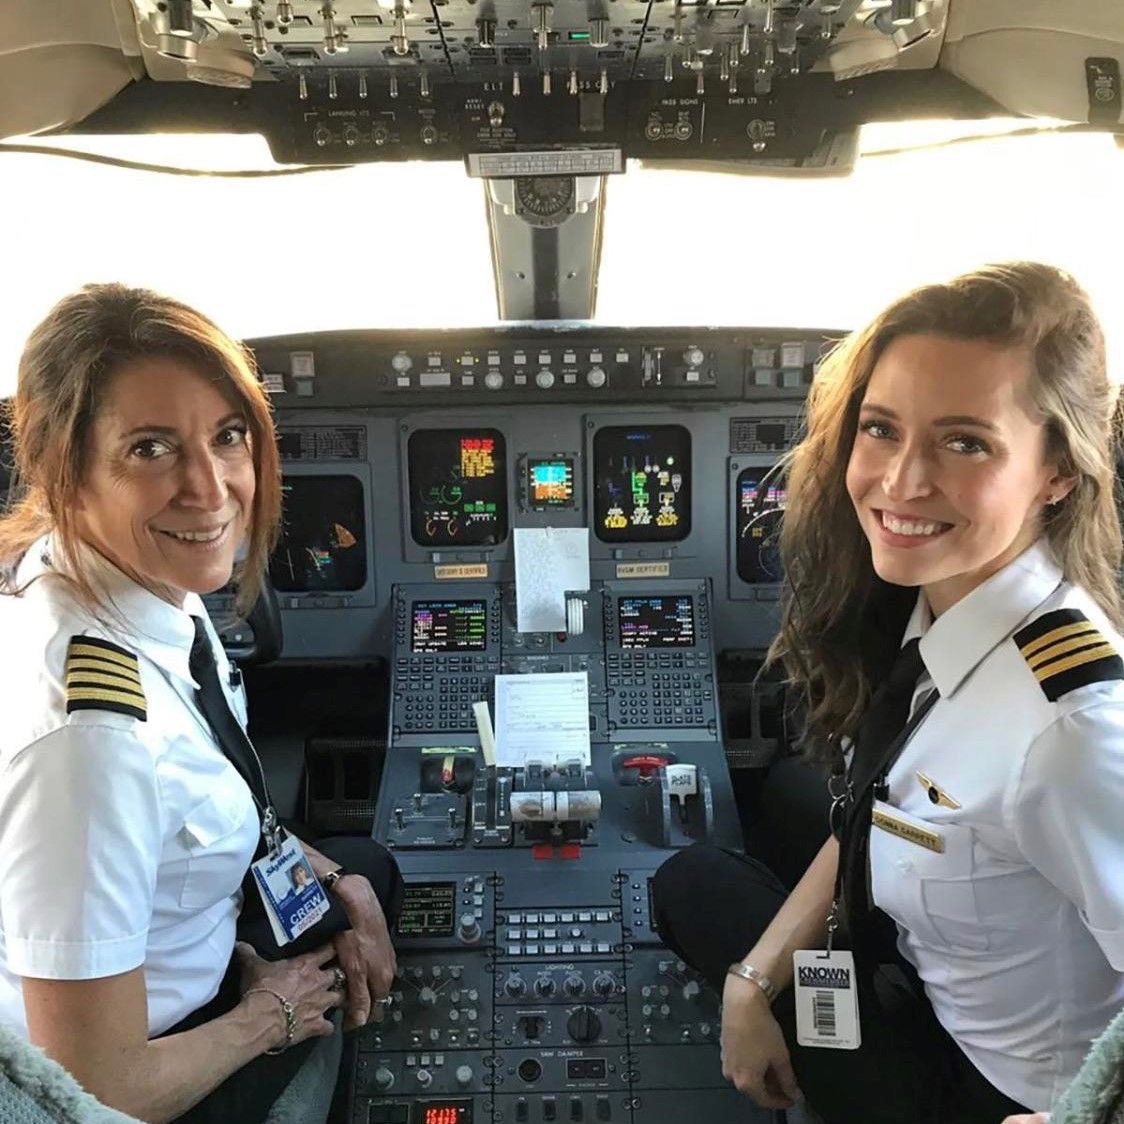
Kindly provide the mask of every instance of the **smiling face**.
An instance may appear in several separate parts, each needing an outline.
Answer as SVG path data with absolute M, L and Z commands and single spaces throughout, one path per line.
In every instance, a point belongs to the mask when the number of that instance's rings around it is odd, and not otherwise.
M 246 421 L 235 397 L 192 366 L 171 358 L 148 358 L 130 363 L 112 378 L 92 426 L 85 454 L 86 471 L 78 496 L 78 535 L 140 584 L 178 607 L 188 592 L 205 593 L 221 588 L 231 577 L 236 550 L 248 531 L 255 490 L 255 473 Z
M 888 345 L 874 367 L 862 403 L 846 478 L 847 488 L 871 549 L 874 568 L 880 577 L 894 584 L 923 587 L 934 615 L 944 611 L 1030 546 L 1040 534 L 1042 506 L 1064 496 L 1073 485 L 1046 458 L 1046 426 L 1034 407 L 1030 392 L 1030 359 L 1026 352 L 988 342 L 925 334 L 898 337 Z

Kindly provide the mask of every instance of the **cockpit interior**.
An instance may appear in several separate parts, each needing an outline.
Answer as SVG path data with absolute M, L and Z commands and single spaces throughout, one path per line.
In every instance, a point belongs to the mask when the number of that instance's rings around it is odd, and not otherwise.
M 820 361 L 854 324 L 838 319 L 759 323 L 752 296 L 768 284 L 769 262 L 742 258 L 731 275 L 746 293 L 742 323 L 609 324 L 599 318 L 599 272 L 615 194 L 632 171 L 700 177 L 693 198 L 669 192 L 651 240 L 688 238 L 710 173 L 734 178 L 747 203 L 729 224 L 787 224 L 792 255 L 845 290 L 848 271 L 831 250 L 838 226 L 864 226 L 909 256 L 913 229 L 941 201 L 886 195 L 859 212 L 761 213 L 750 205 L 756 183 L 844 182 L 860 162 L 863 127 L 938 121 L 1102 135 L 1124 147 L 1124 13 L 1117 0 L 8 0 L 0 17 L 0 169 L 29 154 L 66 161 L 90 138 L 259 133 L 279 170 L 407 163 L 421 176 L 443 165 L 475 182 L 494 284 L 496 323 L 468 327 L 350 324 L 321 329 L 290 304 L 287 330 L 247 337 L 275 414 L 283 478 L 283 526 L 261 603 L 246 617 L 228 589 L 205 599 L 224 646 L 247 680 L 251 734 L 283 811 L 323 835 L 371 835 L 394 852 L 407 884 L 395 938 L 399 970 L 386 1020 L 348 1037 L 338 1083 L 321 1098 L 329 1124 L 678 1124 L 685 1120 L 815 1123 L 813 1114 L 760 1110 L 728 1084 L 721 1071 L 719 994 L 661 943 L 650 914 L 649 881 L 665 857 L 697 841 L 755 852 L 794 882 L 824 837 L 827 794 L 808 773 L 807 828 L 808 853 L 771 853 L 769 766 L 797 752 L 801 719 L 765 654 L 776 633 L 783 576 L 776 544 L 787 492 L 777 465 L 801 435 L 805 397 Z M 167 256 L 214 237 L 250 264 L 236 283 L 283 292 L 287 268 L 332 279 L 333 256 L 370 252 L 370 303 L 397 283 L 357 213 L 333 213 L 330 186 L 309 174 L 304 215 L 174 213 L 162 204 L 160 176 L 133 209 Z M 512 682 L 531 673 L 577 683 L 588 730 L 531 709 L 553 705 Z M 705 289 L 720 242 L 709 236 L 692 271 L 634 277 L 634 287 Z M 524 737 L 523 756 L 488 765 L 478 705 Z M 441 217 L 417 217 L 417 253 L 442 272 Z M 370 221 L 406 221 L 410 198 L 372 199 Z M 1104 213 L 1102 254 L 1117 258 L 1124 237 L 1119 213 Z M 50 241 L 50 216 L 8 215 Z M 0 289 L 20 286 L 21 261 L 8 259 Z M 7 490 L 9 455 L 0 441 L 0 497 Z

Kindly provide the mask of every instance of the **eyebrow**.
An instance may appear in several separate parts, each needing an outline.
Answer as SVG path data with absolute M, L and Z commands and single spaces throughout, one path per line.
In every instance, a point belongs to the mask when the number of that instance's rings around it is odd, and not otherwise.
M 178 431 L 173 427 L 154 425 L 142 425 L 129 430 L 121 435 L 123 439 L 142 434 L 175 435 Z M 235 421 L 247 421 L 243 413 L 236 411 L 224 416 L 215 423 L 214 429 L 220 429 Z
M 994 423 L 982 418 L 971 415 L 946 415 L 933 420 L 933 425 L 944 426 L 969 425 L 993 432 L 998 432 L 998 428 Z M 875 403 L 865 402 L 860 406 L 860 412 L 869 411 L 896 421 L 900 420 L 899 415 L 889 408 Z

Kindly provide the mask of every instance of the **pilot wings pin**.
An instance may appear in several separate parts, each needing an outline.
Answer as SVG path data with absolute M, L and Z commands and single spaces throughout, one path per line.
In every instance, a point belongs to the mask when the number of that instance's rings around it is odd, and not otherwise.
M 955 810 L 961 809 L 962 805 L 948 794 L 941 786 L 924 773 L 917 771 L 916 776 L 919 783 L 926 792 L 930 801 L 935 805 Z

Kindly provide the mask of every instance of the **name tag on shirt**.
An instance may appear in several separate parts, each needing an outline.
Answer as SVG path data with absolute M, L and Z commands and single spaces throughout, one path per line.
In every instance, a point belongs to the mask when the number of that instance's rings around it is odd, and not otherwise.
M 853 954 L 848 951 L 799 950 L 793 953 L 797 1041 L 801 1046 L 853 1050 L 862 1045 Z
M 882 809 L 875 807 L 872 813 L 872 825 L 936 853 L 945 853 L 945 838 L 937 831 L 922 827 L 913 822 L 896 817 Z
M 288 836 L 276 855 L 270 854 L 255 862 L 251 866 L 275 940 L 279 946 L 289 943 L 308 929 L 329 911 L 330 905 L 325 891 L 316 877 L 299 841 L 294 837 Z

